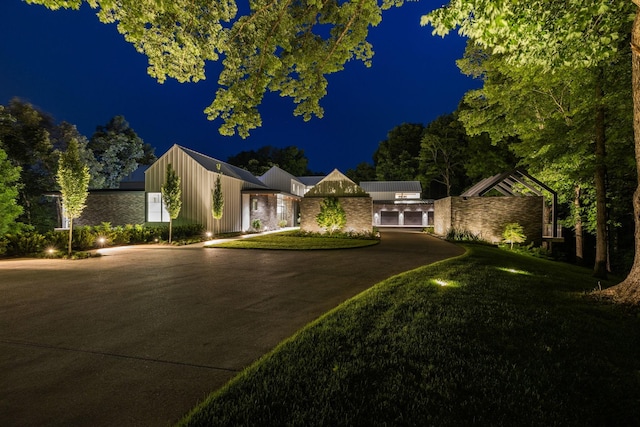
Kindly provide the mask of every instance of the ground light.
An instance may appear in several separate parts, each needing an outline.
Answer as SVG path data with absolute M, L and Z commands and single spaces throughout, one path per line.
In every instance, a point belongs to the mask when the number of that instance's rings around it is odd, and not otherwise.
M 503 267 L 496 267 L 496 269 L 513 274 L 528 275 L 532 275 L 532 274 L 526 271 Z
M 460 285 L 455 281 L 440 279 L 432 279 L 431 282 L 438 285 L 442 287 L 457 287 Z
M 98 237 L 98 243 L 100 247 L 103 247 L 106 242 L 106 238 L 101 236 L 102 237 Z

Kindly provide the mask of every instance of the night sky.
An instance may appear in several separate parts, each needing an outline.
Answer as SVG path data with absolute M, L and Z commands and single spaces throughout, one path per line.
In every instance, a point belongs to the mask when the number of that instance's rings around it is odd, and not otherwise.
M 141 138 L 155 147 L 158 157 L 176 143 L 222 160 L 241 151 L 255 149 L 265 145 L 280 147 L 294 145 L 305 150 L 311 170 L 328 173 L 334 168 L 344 171 L 364 161 L 372 162 L 372 155 L 389 130 L 404 122 L 427 124 L 438 116 L 455 110 L 464 93 L 481 83 L 461 75 L 454 62 L 463 55 L 465 40 L 453 35 L 443 38 L 431 35 L 431 28 L 419 26 L 420 17 L 442 2 L 412 2 L 385 12 L 381 24 L 371 30 L 369 39 L 375 52 L 372 68 L 367 68 L 359 61 L 349 62 L 343 71 L 329 76 L 328 95 L 320 102 L 326 112 L 324 118 L 306 122 L 292 114 L 295 105 L 289 99 L 268 93 L 262 106 L 263 125 L 247 138 L 221 136 L 217 131 L 220 121 L 208 121 L 203 111 L 213 101 L 220 64 L 208 63 L 207 80 L 196 83 L 181 83 L 168 79 L 163 85 L 147 75 L 147 59 L 124 40 L 113 25 L 99 23 L 94 11 L 85 5 L 78 11 L 53 11 L 17 0 L 2 0 L 0 4 L 3 38 L 0 48 L 0 104 L 6 105 L 12 97 L 18 97 L 53 115 L 56 122 L 66 121 L 76 125 L 81 133 L 90 138 L 97 125 L 105 125 L 114 115 L 123 115 Z

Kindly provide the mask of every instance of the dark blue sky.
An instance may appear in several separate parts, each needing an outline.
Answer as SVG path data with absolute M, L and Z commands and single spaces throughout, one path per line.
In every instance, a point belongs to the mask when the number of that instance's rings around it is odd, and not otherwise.
M 295 107 L 290 100 L 269 93 L 260 109 L 263 116 L 263 127 L 253 131 L 248 139 L 221 136 L 217 130 L 220 123 L 208 121 L 203 111 L 213 99 L 217 86 L 218 64 L 212 63 L 207 66 L 207 80 L 194 84 L 181 84 L 171 79 L 161 85 L 146 74 L 147 60 L 125 41 L 113 25 L 100 24 L 93 11 L 86 5 L 79 11 L 50 11 L 40 6 L 28 5 L 19 0 L 2 0 L 0 4 L 3 38 L 0 48 L 0 104 L 6 104 L 13 97 L 17 96 L 52 114 L 57 122 L 65 120 L 78 126 L 81 133 L 90 138 L 96 126 L 106 124 L 114 115 L 123 115 L 141 138 L 155 147 L 158 156 L 177 143 L 222 160 L 241 151 L 255 149 L 265 145 L 281 147 L 294 145 L 304 149 L 313 171 L 328 172 L 335 168 L 345 171 L 363 161 L 371 162 L 372 155 L 389 130 L 403 122 L 428 123 L 439 115 L 454 111 L 465 92 L 480 83 L 461 75 L 454 62 L 463 54 L 465 41 L 457 36 L 433 37 L 430 29 L 419 25 L 420 16 L 442 3 L 432 2 L 407 2 L 404 6 L 384 12 L 381 24 L 369 32 L 375 53 L 371 69 L 356 61 L 349 62 L 344 70 L 329 77 L 328 95 L 320 102 L 326 112 L 324 118 L 305 122 L 291 113 Z

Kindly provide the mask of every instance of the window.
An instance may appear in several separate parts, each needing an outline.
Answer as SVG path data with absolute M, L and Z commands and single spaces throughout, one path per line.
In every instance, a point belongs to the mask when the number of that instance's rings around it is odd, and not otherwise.
M 253 211 L 257 211 L 258 209 L 258 200 L 257 198 L 253 198 L 252 201 L 252 209 Z
M 147 222 L 169 222 L 169 214 L 164 205 L 162 198 L 162 194 L 159 192 L 148 192 L 147 195 Z
M 286 209 L 283 196 L 282 194 L 277 194 L 277 215 L 279 220 L 285 220 L 286 218 Z

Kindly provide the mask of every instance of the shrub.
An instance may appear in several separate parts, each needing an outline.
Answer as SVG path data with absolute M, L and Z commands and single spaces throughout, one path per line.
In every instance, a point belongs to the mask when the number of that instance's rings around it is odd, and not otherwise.
M 464 242 L 478 242 L 482 241 L 480 234 L 475 234 L 468 230 L 462 229 L 450 228 L 447 232 L 445 239 L 449 241 Z
M 82 226 L 84 227 L 75 227 L 72 232 L 73 234 L 73 241 L 72 245 L 73 249 L 80 250 L 84 251 L 93 248 L 96 240 L 96 236 L 93 231 L 91 227 Z
M 25 232 L 14 234 L 6 234 L 6 254 L 10 256 L 19 256 L 35 254 L 44 251 L 46 244 L 45 236 L 34 231 L 25 231 Z
M 281 220 L 278 222 L 278 226 L 281 228 L 283 228 L 287 226 L 287 221 L 285 220 Z
M 257 232 L 258 231 L 262 228 L 262 221 L 259 219 L 254 219 L 251 224 L 253 229 L 254 228 Z

